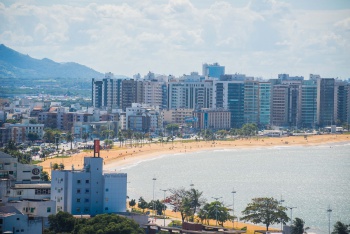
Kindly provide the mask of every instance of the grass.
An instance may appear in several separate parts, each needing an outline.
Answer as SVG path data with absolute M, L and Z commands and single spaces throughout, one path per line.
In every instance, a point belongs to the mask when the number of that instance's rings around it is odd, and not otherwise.
M 31 163 L 32 164 L 34 165 L 42 162 L 41 160 L 32 160 Z

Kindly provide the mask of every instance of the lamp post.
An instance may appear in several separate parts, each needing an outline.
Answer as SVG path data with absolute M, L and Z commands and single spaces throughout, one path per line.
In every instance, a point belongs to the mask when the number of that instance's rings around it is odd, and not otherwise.
M 232 212 L 232 217 L 233 229 L 234 227 L 234 196 L 236 192 L 234 189 L 235 188 L 233 188 L 232 192 L 231 192 L 233 196 Z
M 217 220 L 218 222 L 217 215 L 217 204 L 215 205 L 216 209 L 216 227 L 217 225 Z M 217 201 L 219 201 L 217 200 L 223 197 L 221 197 L 211 197 L 214 199 Z
M 282 204 L 284 201 L 282 197 L 282 194 L 281 197 L 281 201 L 280 199 L 279 203 L 282 207 Z M 283 220 L 281 217 L 281 232 L 283 229 Z
M 330 205 L 327 210 L 328 216 L 328 228 L 329 234 L 331 233 L 330 220 L 331 222 L 331 216 L 332 208 L 331 210 Z
M 59 140 L 58 142 L 59 138 L 58 134 L 55 135 L 56 151 L 57 150 L 58 152 L 58 150 Z
M 293 215 L 293 209 L 298 207 L 288 207 L 291 211 L 291 221 L 290 226 L 292 226 L 292 225 L 293 219 L 292 221 Z
M 163 219 L 164 223 L 163 226 L 165 226 L 165 193 L 169 190 L 163 189 L 159 189 L 164 192 L 164 197 L 163 204 L 164 206 L 163 213 L 164 211 L 163 215 Z
M 154 212 L 156 212 L 155 205 L 155 199 L 154 201 L 155 197 L 155 184 L 156 178 L 155 177 L 151 180 L 153 180 L 153 206 Z M 155 215 L 156 217 L 156 214 Z

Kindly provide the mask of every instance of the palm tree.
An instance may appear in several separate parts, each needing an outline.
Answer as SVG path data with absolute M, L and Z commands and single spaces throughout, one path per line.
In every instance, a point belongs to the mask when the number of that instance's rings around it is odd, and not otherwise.
M 197 209 L 205 203 L 205 201 L 202 197 L 203 192 L 201 192 L 193 188 L 191 188 L 189 192 L 190 205 L 192 210 L 193 210 L 192 217 L 191 216 L 192 222 Z
M 70 132 L 68 132 L 65 137 L 68 143 L 69 141 L 71 144 L 70 150 L 71 149 L 72 151 L 72 143 L 74 139 L 74 137 L 72 133 Z
M 298 218 L 295 218 L 295 220 L 293 222 L 292 228 L 292 232 L 290 233 L 295 234 L 302 234 L 307 233 L 306 231 L 310 228 L 308 227 L 304 227 L 305 223 L 302 219 Z
M 346 225 L 343 223 L 339 221 L 334 225 L 334 228 L 332 234 L 349 234 L 350 232 L 350 225 Z
M 89 137 L 89 132 L 88 134 L 87 132 L 83 134 L 82 137 L 84 140 L 87 145 L 87 140 Z

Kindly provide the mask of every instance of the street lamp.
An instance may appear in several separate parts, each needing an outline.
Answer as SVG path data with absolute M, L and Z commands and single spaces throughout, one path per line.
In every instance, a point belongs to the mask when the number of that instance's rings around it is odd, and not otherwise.
M 331 230 L 330 226 L 331 216 L 332 208 L 331 210 L 330 205 L 327 210 L 328 216 L 328 224 L 329 234 L 331 233 L 330 229 Z
M 58 152 L 58 150 L 59 140 L 58 142 L 59 138 L 58 134 L 55 135 L 56 151 L 57 150 Z
M 163 202 L 164 208 L 163 218 L 164 222 L 164 227 L 165 225 L 165 193 L 169 190 L 163 189 L 159 189 L 164 192 L 164 198 Z
M 233 192 L 231 192 L 233 196 L 232 212 L 232 217 L 233 227 L 234 229 L 234 196 L 236 192 L 234 189 L 234 187 L 232 191 Z
M 284 201 L 281 194 L 281 201 L 280 199 L 279 203 L 282 207 L 282 204 L 285 200 Z M 281 218 L 281 232 L 283 229 L 283 218 Z
M 292 221 L 293 215 L 293 209 L 298 207 L 288 207 L 291 211 L 291 222 L 290 226 L 292 226 L 292 225 L 293 219 Z
M 217 215 L 217 204 L 215 205 L 216 209 L 216 227 L 217 225 L 217 220 L 218 222 Z M 214 199 L 217 201 L 219 201 L 217 200 L 223 197 L 221 197 L 211 197 Z
M 154 212 L 156 212 L 155 207 L 155 184 L 156 178 L 155 177 L 151 180 L 153 180 L 153 206 Z M 155 215 L 156 217 L 156 214 Z

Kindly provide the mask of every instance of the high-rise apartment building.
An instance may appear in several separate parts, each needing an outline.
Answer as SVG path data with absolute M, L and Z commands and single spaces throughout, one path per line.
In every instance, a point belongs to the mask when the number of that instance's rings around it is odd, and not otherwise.
M 183 108 L 187 109 L 212 108 L 212 81 L 208 80 L 204 82 L 168 82 L 168 109 L 176 109 Z
M 259 81 L 245 81 L 244 84 L 244 122 L 247 123 L 258 123 L 259 121 Z
M 315 79 L 312 79 L 308 80 L 304 80 L 301 85 L 301 87 L 299 90 L 299 100 L 298 121 L 298 126 L 303 127 L 301 128 L 309 127 L 307 128 L 314 127 L 315 127 L 316 123 L 317 105 L 317 80 Z
M 225 73 L 225 66 L 221 66 L 217 63 L 209 64 L 206 63 L 202 65 L 202 75 L 206 77 L 214 78 L 219 79 L 221 75 L 224 75 Z
M 124 110 L 128 107 L 130 107 L 132 103 L 143 103 L 144 94 L 143 91 L 143 82 L 138 80 L 130 79 L 114 79 L 112 73 L 107 73 L 105 78 L 101 81 L 97 81 L 92 78 L 92 105 L 97 108 L 114 109 L 122 109 Z
M 271 107 L 271 83 L 269 82 L 259 82 L 259 120 L 258 124 L 263 126 L 270 125 Z
M 320 126 L 325 126 L 330 125 L 335 123 L 334 114 L 334 101 L 335 79 L 333 78 L 322 78 L 317 80 L 317 124 Z
M 342 124 L 349 123 L 349 112 L 350 92 L 349 94 L 350 88 L 350 84 L 346 82 L 342 81 L 337 81 L 336 79 L 335 84 L 335 93 L 334 103 L 335 107 L 334 114 L 334 120 L 335 120 L 337 124 Z
M 213 96 L 213 109 L 223 108 L 231 112 L 231 128 L 240 128 L 244 123 L 244 81 L 213 81 L 213 88 L 214 89 Z

